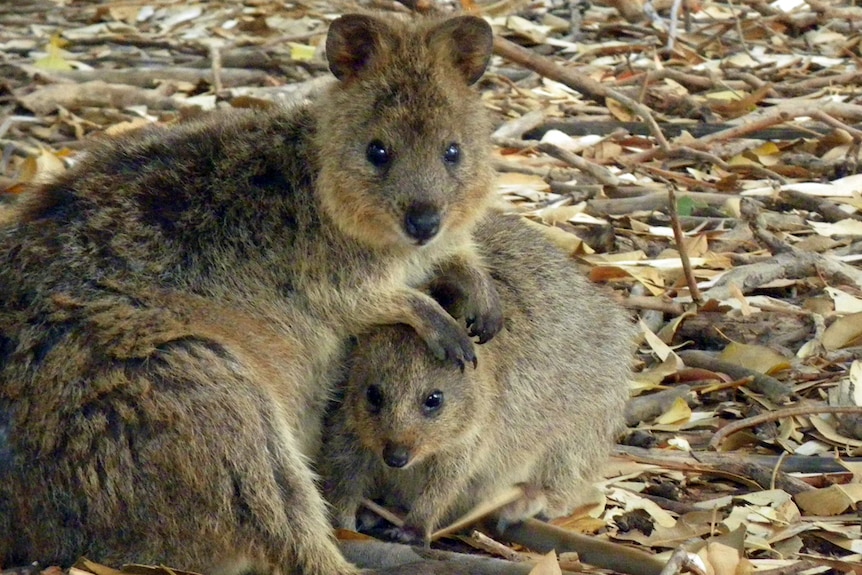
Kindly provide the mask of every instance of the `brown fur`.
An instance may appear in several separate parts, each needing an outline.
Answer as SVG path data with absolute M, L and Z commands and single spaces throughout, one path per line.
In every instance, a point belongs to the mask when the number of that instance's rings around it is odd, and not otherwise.
M 476 17 L 396 23 L 353 14 L 333 22 L 329 37 L 333 70 L 340 79 L 320 103 L 307 108 L 225 113 L 168 129 L 151 128 L 94 146 L 73 169 L 23 198 L 20 218 L 0 231 L 0 565 L 35 560 L 68 565 L 81 554 L 107 562 L 165 563 L 179 568 L 229 571 L 244 568 L 306 574 L 350 574 L 356 570 L 340 556 L 328 529 L 325 507 L 306 463 L 319 443 L 319 420 L 346 336 L 379 324 L 401 322 L 413 326 L 435 354 L 460 362 L 473 359 L 472 343 L 464 329 L 431 298 L 409 286 L 447 258 L 455 267 L 479 265 L 469 234 L 491 191 L 486 157 L 487 124 L 477 97 L 468 86 L 490 56 L 490 28 Z M 474 333 L 486 339 L 499 324 L 492 284 L 479 267 L 461 272 L 475 277 Z M 420 243 L 405 232 L 405 210 L 420 201 L 440 212 L 440 232 Z M 385 171 L 372 166 L 364 155 L 370 139 L 382 140 L 394 153 Z M 463 161 L 445 166 L 441 156 L 452 141 L 461 144 Z M 365 58 L 343 66 L 358 49 Z
M 359 340 L 348 362 L 349 372 L 341 402 L 332 415 L 320 463 L 325 480 L 325 494 L 334 507 L 336 522 L 342 527 L 355 529 L 358 504 L 364 496 L 409 510 L 402 535 L 427 535 L 496 493 L 515 484 L 524 484 L 528 497 L 502 511 L 503 521 L 517 521 L 538 514 L 554 517 L 570 513 L 607 454 L 614 434 L 622 428 L 634 331 L 624 312 L 584 280 L 571 261 L 520 219 L 495 215 L 480 223 L 475 236 L 497 285 L 504 308 L 506 329 L 479 350 L 479 369 L 462 373 L 433 360 L 420 340 L 404 326 L 381 327 Z M 458 316 L 458 282 L 444 276 L 431 285 L 441 299 L 454 301 L 452 312 Z M 397 449 L 409 456 L 409 463 L 399 469 L 385 464 L 386 454 Z M 429 415 L 423 405 L 435 390 L 443 393 L 443 407 Z M 379 396 L 369 399 L 370 387 L 375 386 Z

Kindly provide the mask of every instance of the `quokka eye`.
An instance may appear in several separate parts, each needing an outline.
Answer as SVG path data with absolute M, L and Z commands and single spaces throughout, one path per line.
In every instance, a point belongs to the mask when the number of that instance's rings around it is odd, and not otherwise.
M 371 385 L 366 388 L 366 399 L 372 412 L 376 413 L 381 409 L 384 399 L 383 393 L 379 386 L 375 385 Z
M 460 161 L 461 155 L 461 150 L 459 144 L 452 142 L 454 143 L 450 143 L 444 152 L 443 159 L 446 164 L 452 165 L 456 165 Z
M 378 168 L 386 167 L 391 162 L 391 154 L 384 144 L 378 140 L 374 140 L 367 145 L 366 152 L 366 158 L 369 163 Z
M 442 391 L 438 390 L 434 390 L 426 397 L 423 403 L 423 412 L 427 415 L 434 415 L 442 408 L 444 401 L 444 395 Z

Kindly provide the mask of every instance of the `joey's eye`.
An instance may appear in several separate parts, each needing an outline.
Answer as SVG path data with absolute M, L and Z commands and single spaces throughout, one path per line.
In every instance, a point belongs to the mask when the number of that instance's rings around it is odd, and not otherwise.
M 371 411 L 375 413 L 379 411 L 382 406 L 384 399 L 382 390 L 376 385 L 371 385 L 366 388 L 366 399 L 369 405 Z
M 444 402 L 444 395 L 442 391 L 438 390 L 434 390 L 426 397 L 423 403 L 423 412 L 427 415 L 433 415 L 440 410 Z
M 461 156 L 461 151 L 460 146 L 456 143 L 450 143 L 444 152 L 443 159 L 446 164 L 453 165 L 457 164 L 460 160 Z
M 378 140 L 374 140 L 366 147 L 366 158 L 369 163 L 378 168 L 382 168 L 388 165 L 391 160 L 391 156 L 390 152 L 383 143 Z

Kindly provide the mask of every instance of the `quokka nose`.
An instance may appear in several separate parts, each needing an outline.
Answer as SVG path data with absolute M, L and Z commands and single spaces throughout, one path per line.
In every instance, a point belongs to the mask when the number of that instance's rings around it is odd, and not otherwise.
M 394 445 L 390 443 L 385 446 L 383 452 L 383 459 L 388 466 L 395 468 L 401 468 L 407 465 L 410 460 L 410 452 L 406 447 L 398 445 Z
M 434 237 L 439 230 L 441 218 L 440 213 L 435 207 L 429 204 L 421 203 L 410 205 L 405 216 L 404 225 L 406 233 L 411 237 L 421 242 L 427 241 Z

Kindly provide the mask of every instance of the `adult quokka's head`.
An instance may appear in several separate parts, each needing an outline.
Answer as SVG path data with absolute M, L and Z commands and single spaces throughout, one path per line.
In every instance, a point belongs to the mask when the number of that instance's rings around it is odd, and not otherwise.
M 333 21 L 325 44 L 330 69 L 338 80 L 318 108 L 317 148 L 320 155 L 319 193 L 325 210 L 343 232 L 373 247 L 423 246 L 455 230 L 468 231 L 483 212 L 490 196 L 489 125 L 481 102 L 472 85 L 483 75 L 492 51 L 492 32 L 487 22 L 471 15 L 441 20 L 422 19 L 399 21 L 352 13 Z
M 366 336 L 359 337 L 349 359 L 349 372 L 344 402 L 347 407 L 347 420 L 365 448 L 378 456 L 384 464 L 393 469 L 405 469 L 437 453 L 456 448 L 465 440 L 474 435 L 485 412 L 486 398 L 473 370 L 462 372 L 454 366 L 437 361 L 414 331 L 406 326 L 394 325 L 381 327 Z

